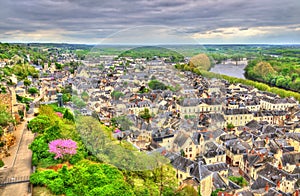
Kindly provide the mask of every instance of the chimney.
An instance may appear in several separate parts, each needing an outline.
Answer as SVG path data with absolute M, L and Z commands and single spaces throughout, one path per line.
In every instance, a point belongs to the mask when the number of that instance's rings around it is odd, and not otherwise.
M 266 144 L 269 144 L 269 137 L 267 135 L 265 139 Z
M 210 140 L 213 140 L 213 134 L 211 132 L 209 136 Z
M 299 196 L 299 190 L 296 190 L 295 192 L 295 196 Z
M 280 181 L 278 180 L 276 184 L 276 188 L 278 188 L 279 190 L 280 186 Z
M 269 186 L 268 181 L 265 186 L 265 192 L 268 192 L 269 188 Z
M 282 165 L 280 161 L 279 163 L 278 165 L 278 169 L 282 170 L 280 169 L 282 169 Z
M 264 157 L 264 154 L 259 153 L 261 154 L 259 154 L 260 160 L 261 161 L 263 161 Z

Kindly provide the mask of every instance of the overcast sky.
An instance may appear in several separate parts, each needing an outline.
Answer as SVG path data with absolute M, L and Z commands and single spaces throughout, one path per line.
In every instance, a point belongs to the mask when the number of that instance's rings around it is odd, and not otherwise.
M 50 0 L 0 0 L 0 42 L 52 42 L 106 44 L 125 44 L 129 43 L 138 44 L 165 44 L 188 43 L 194 44 L 217 43 L 300 43 L 300 0 L 168 0 Z

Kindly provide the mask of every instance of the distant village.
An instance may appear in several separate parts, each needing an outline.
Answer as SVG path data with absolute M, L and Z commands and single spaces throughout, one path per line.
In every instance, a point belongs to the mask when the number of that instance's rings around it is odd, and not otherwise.
M 6 94 L 0 94 L 2 103 L 8 105 L 11 112 L 16 119 L 21 119 L 20 112 L 35 113 L 34 108 L 41 104 L 56 103 L 62 99 L 57 96 L 66 86 L 72 86 L 72 95 L 80 97 L 83 93 L 88 95 L 83 105 L 78 105 L 71 101 L 63 103 L 63 107 L 69 108 L 73 111 L 77 110 L 83 115 L 96 115 L 98 119 L 106 125 L 111 126 L 112 120 L 122 116 L 126 118 L 127 126 L 122 127 L 122 122 L 117 122 L 119 129 L 114 130 L 113 137 L 126 140 L 139 150 L 149 153 L 158 152 L 170 160 L 171 164 L 176 172 L 176 179 L 180 188 L 190 184 L 203 195 L 209 195 L 216 190 L 221 190 L 218 195 L 294 195 L 298 196 L 300 187 L 300 113 L 299 102 L 293 98 L 281 98 L 275 94 L 264 92 L 250 86 L 239 84 L 231 84 L 225 80 L 204 78 L 191 72 L 175 70 L 174 63 L 166 63 L 164 58 L 157 58 L 149 60 L 143 58 L 135 59 L 124 57 L 119 58 L 108 56 L 100 58 L 97 62 L 87 60 L 72 73 L 68 70 L 71 68 L 56 69 L 55 64 L 40 66 L 34 65 L 40 74 L 39 78 L 27 77 L 31 82 L 30 87 L 38 88 L 39 92 L 33 95 L 28 93 L 27 88 L 23 81 L 18 81 L 15 76 L 10 77 L 14 85 L 10 85 Z M 77 60 L 75 55 L 65 54 L 59 56 L 57 60 L 62 64 Z M 16 96 L 28 97 L 33 100 L 30 108 L 26 112 L 26 105 L 18 102 Z M 162 89 L 153 89 L 149 88 L 149 82 L 154 80 L 162 83 L 170 88 Z M 242 186 L 233 177 L 238 178 L 240 176 L 247 181 Z M 13 127 L 7 127 L 5 131 L 6 136 L 13 132 Z M 1 152 L 3 157 L 7 151 L 3 148 Z M 146 118 L 142 117 L 145 113 L 150 115 Z M 4 66 L 6 62 L 1 62 L 0 66 Z M 115 96 L 116 91 L 120 96 Z

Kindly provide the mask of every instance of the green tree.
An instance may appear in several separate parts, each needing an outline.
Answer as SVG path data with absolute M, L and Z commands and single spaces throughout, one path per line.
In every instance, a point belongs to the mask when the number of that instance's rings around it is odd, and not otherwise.
M 148 84 L 149 88 L 153 90 L 166 90 L 167 88 L 167 86 L 163 83 L 157 80 L 151 80 Z
M 75 121 L 74 115 L 68 110 L 70 109 L 66 109 L 64 113 L 63 118 L 67 119 L 73 122 Z
M 227 129 L 231 130 L 235 128 L 235 127 L 232 123 L 228 123 L 227 125 Z
M 114 126 L 118 126 L 121 130 L 129 130 L 130 128 L 133 124 L 133 122 L 125 115 L 120 115 L 122 116 L 118 116 L 111 119 L 111 121 Z
M 85 91 L 83 93 L 82 91 L 81 97 L 84 101 L 88 101 L 89 97 L 88 93 Z
M 8 111 L 7 107 L 4 105 L 0 105 L 0 126 L 6 126 L 10 123 L 11 123 L 15 122 L 12 116 Z
M 28 86 L 32 85 L 31 84 L 31 81 L 27 79 L 25 79 L 24 82 L 24 84 L 27 90 Z
M 28 92 L 33 95 L 33 94 L 37 94 L 39 92 L 37 88 L 33 87 L 32 87 L 28 89 Z
M 147 108 L 144 109 L 144 110 L 139 113 L 139 116 L 144 119 L 148 121 L 149 121 L 152 116 L 150 113 L 149 109 Z
M 122 92 L 118 91 L 113 91 L 111 94 L 112 98 L 115 100 L 120 100 L 118 99 L 124 96 L 124 94 Z

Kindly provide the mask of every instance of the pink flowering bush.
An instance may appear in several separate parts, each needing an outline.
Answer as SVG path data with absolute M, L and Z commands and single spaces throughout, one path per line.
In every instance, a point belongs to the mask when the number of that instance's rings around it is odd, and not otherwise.
M 70 139 L 57 139 L 52 141 L 48 144 L 49 148 L 49 152 L 55 154 L 55 159 L 62 158 L 62 159 L 66 156 L 70 156 L 76 154 L 77 144 L 76 142 Z
M 61 118 L 63 118 L 63 114 L 60 112 L 56 112 L 56 115 Z

